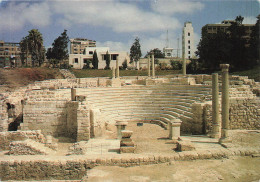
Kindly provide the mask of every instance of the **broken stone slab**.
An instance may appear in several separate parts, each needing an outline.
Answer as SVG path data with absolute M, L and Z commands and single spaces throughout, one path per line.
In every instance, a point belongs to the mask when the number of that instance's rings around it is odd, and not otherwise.
M 177 151 L 191 151 L 195 150 L 195 146 L 194 145 L 191 141 L 187 140 L 183 141 L 184 140 L 181 140 L 177 142 Z

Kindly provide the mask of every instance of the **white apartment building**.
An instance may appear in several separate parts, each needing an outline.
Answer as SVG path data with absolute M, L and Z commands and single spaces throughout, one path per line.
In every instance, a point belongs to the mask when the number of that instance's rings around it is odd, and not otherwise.
M 110 68 L 115 67 L 116 67 L 116 62 L 117 56 L 119 61 L 119 66 L 122 66 L 122 63 L 126 60 L 129 66 L 130 59 L 129 55 L 127 52 L 123 51 L 110 51 L 109 47 L 86 47 L 84 53 L 82 54 L 69 54 L 69 64 L 73 66 L 73 68 L 78 69 L 82 69 L 84 66 L 89 60 L 92 61 L 95 50 L 97 53 L 98 58 L 99 62 L 98 65 L 98 69 L 104 69 L 106 66 L 106 54 L 108 50 L 108 52 L 110 56 Z M 92 67 L 92 64 L 89 65 Z
M 190 22 L 185 22 L 183 30 L 182 39 L 182 52 L 185 58 L 188 59 L 195 57 L 195 53 L 194 40 L 194 31 L 192 25 L 192 23 Z

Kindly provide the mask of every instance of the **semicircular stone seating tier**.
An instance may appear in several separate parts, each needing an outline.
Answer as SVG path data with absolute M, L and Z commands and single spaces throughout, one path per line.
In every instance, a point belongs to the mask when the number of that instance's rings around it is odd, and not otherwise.
M 166 129 L 171 119 L 178 118 L 183 121 L 192 120 L 192 116 L 191 107 L 194 102 L 209 100 L 211 99 L 211 87 L 207 85 L 156 85 L 152 86 L 127 86 L 115 88 L 107 87 L 99 88 L 77 89 L 77 94 L 86 96 L 87 103 L 92 108 L 100 109 L 103 117 L 111 123 L 115 123 L 117 121 L 129 121 L 127 122 L 136 121 L 145 122 L 157 124 Z

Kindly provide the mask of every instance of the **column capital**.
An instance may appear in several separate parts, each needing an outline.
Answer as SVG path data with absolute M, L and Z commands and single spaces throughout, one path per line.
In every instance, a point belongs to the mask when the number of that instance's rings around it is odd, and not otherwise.
M 220 64 L 220 68 L 222 69 L 222 72 L 228 71 L 229 70 L 229 66 L 231 65 L 228 64 Z

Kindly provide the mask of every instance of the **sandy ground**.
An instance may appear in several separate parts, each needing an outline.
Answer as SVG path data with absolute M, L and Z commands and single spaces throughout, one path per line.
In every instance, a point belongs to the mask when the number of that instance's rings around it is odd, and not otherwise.
M 146 182 L 150 181 L 163 182 L 170 182 L 174 181 L 183 182 L 191 182 L 202 181 L 207 182 L 222 181 L 233 182 L 231 181 L 247 182 L 254 181 L 259 182 L 260 178 L 260 158 L 244 157 L 232 157 L 228 159 L 214 160 L 206 160 L 184 161 L 178 161 L 172 162 L 165 164 L 161 164 L 142 166 L 125 168 L 114 166 L 113 167 L 103 166 L 96 167 L 92 169 L 88 172 L 88 176 L 83 177 L 83 181 L 100 182 L 119 182 L 123 181 L 128 182 Z

